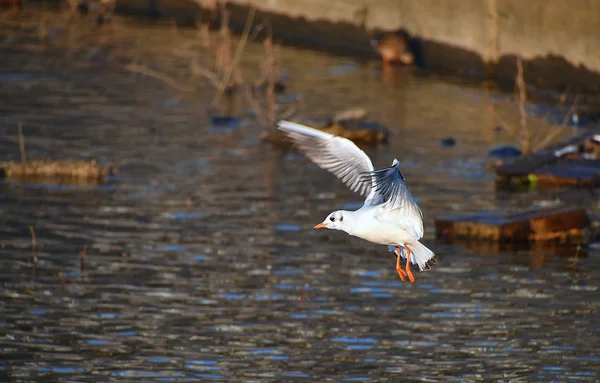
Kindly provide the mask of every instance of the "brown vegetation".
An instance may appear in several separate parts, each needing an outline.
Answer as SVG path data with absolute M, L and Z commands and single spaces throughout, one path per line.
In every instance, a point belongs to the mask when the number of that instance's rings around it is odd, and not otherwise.
M 113 167 L 103 167 L 99 165 L 94 161 L 28 161 L 26 157 L 25 147 L 21 124 L 19 124 L 18 131 L 19 146 L 21 158 L 19 162 L 10 161 L 0 162 L 0 178 L 32 179 L 53 178 L 60 178 L 62 182 L 66 182 L 75 181 L 75 183 L 101 183 L 105 181 L 107 177 L 118 173 L 117 169 Z
M 112 167 L 102 167 L 93 161 L 30 161 L 25 164 L 11 161 L 6 162 L 0 162 L 0 176 L 8 178 L 31 178 L 54 177 L 82 179 L 100 183 L 105 181 L 106 177 L 117 173 L 117 169 Z
M 295 110 L 293 105 L 281 114 L 277 112 L 275 95 L 281 86 L 280 80 L 281 74 L 281 69 L 277 46 L 273 42 L 271 29 L 263 23 L 252 29 L 255 13 L 255 8 L 250 8 L 244 29 L 234 49 L 232 34 L 229 25 L 229 14 L 226 6 L 220 3 L 219 10 L 221 25 L 214 39 L 211 36 L 208 23 L 197 21 L 198 35 L 202 48 L 211 51 L 215 58 L 214 69 L 206 68 L 199 63 L 198 57 L 200 53 L 188 48 L 186 52 L 190 59 L 190 78 L 184 83 L 173 78 L 167 74 L 136 63 L 132 63 L 126 66 L 128 70 L 150 76 L 162 81 L 174 89 L 188 93 L 198 93 L 205 89 L 206 82 L 197 81 L 203 78 L 215 91 L 210 107 L 210 111 L 233 117 L 235 111 L 232 106 L 236 97 L 241 96 L 247 107 L 253 110 L 260 125 L 266 128 L 274 128 L 277 121 L 290 117 Z M 261 75 L 256 81 L 247 81 L 239 64 L 247 43 L 256 39 L 260 32 L 266 31 L 263 43 L 265 51 L 265 57 L 259 68 Z M 217 112 L 222 106 L 226 106 L 224 112 Z M 211 45 L 216 40 L 214 50 Z

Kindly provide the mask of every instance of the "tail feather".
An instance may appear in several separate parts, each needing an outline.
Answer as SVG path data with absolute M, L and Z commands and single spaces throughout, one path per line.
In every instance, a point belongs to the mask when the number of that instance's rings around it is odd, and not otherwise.
M 430 270 L 432 265 L 434 265 L 437 261 L 435 254 L 429 249 L 418 241 L 416 241 L 415 244 L 407 245 L 411 251 L 412 255 L 411 259 L 411 263 L 414 263 L 418 265 L 421 271 Z
M 417 240 L 415 244 L 407 245 L 411 252 L 411 264 L 415 264 L 419 267 L 420 271 L 426 271 L 431 270 L 431 267 L 437 263 L 437 258 L 435 254 L 429 249 L 418 241 Z M 406 249 L 402 248 L 402 258 L 405 259 L 406 257 Z M 395 248 L 392 246 L 388 246 L 388 250 L 393 253 L 395 253 Z

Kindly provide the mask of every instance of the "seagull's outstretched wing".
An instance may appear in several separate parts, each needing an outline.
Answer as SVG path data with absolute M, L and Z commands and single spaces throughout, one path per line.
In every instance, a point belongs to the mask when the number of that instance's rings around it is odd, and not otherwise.
M 416 239 L 420 239 L 423 235 L 422 213 L 418 205 L 410 192 L 403 176 L 399 169 L 399 163 L 395 158 L 391 167 L 372 171 L 366 177 L 370 177 L 373 185 L 374 204 L 379 205 L 381 204 L 378 215 L 385 220 L 393 220 L 400 216 L 402 224 L 409 233 Z
M 417 204 L 409 190 L 404 177 L 399 169 L 399 162 L 395 159 L 390 167 L 372 171 L 364 175 L 366 182 L 370 178 L 374 186 L 375 192 L 386 202 L 386 208 L 390 210 L 399 209 L 404 209 L 408 215 L 415 215 L 422 219 L 422 214 Z
M 367 179 L 365 183 L 365 175 L 376 171 L 369 157 L 351 141 L 345 138 L 326 133 L 300 124 L 287 121 L 280 121 L 277 128 L 286 133 L 303 153 L 318 166 L 332 173 L 339 178 L 352 190 L 362 195 L 369 194 L 368 200 L 371 195 L 372 183 Z
M 364 204 L 368 206 L 379 206 L 378 215 L 383 219 L 401 224 L 416 239 L 422 238 L 423 234 L 422 213 L 412 196 L 399 169 L 399 163 L 395 159 L 391 167 L 375 170 L 369 157 L 351 141 L 345 138 L 333 135 L 299 124 L 287 121 L 280 121 L 277 127 L 288 135 L 305 155 L 320 167 L 331 172 L 339 178 L 353 190 L 363 195 L 367 194 Z

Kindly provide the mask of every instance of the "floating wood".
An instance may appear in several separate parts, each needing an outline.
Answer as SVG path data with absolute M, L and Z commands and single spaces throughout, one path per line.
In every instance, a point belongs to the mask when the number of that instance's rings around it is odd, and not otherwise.
M 322 129 L 325 132 L 346 138 L 354 142 L 372 145 L 380 143 L 387 143 L 389 136 L 389 130 L 380 124 L 359 119 L 348 119 L 335 121 Z
M 342 120 L 333 119 L 322 122 L 317 121 L 299 122 L 322 131 L 349 139 L 358 145 L 375 145 L 381 143 L 387 143 L 389 136 L 389 130 L 384 126 L 378 123 L 366 121 L 361 119 L 346 119 Z M 277 130 L 264 131 L 261 135 L 261 139 L 274 144 L 288 146 L 292 143 L 285 134 Z M 348 113 L 355 111 L 349 111 Z
M 118 173 L 117 169 L 113 167 L 100 167 L 96 162 L 82 161 L 29 161 L 24 163 L 16 162 L 0 162 L 0 178 L 14 178 L 24 180 L 31 180 L 49 178 L 61 178 L 61 181 L 67 183 L 71 180 L 75 183 L 103 183 L 108 176 Z
M 600 186 L 600 144 L 591 138 L 600 133 L 600 129 L 591 129 L 583 133 L 558 144 L 527 155 L 511 163 L 503 164 L 496 168 L 497 184 L 504 186 L 530 185 L 535 186 L 558 186 L 591 187 Z
M 509 252 L 528 251 L 531 265 L 541 267 L 545 263 L 545 259 L 549 254 L 560 257 L 573 257 L 576 253 L 580 258 L 585 258 L 590 254 L 586 247 L 576 243 L 557 244 L 549 241 L 511 242 L 504 242 L 492 241 L 464 238 L 457 238 L 455 239 L 448 239 L 446 242 L 465 248 L 469 249 L 481 255 L 493 254 L 500 252 Z
M 591 224 L 587 213 L 584 209 L 562 208 L 553 208 L 549 209 L 535 209 L 514 213 L 490 211 L 462 215 L 439 217 L 435 220 L 437 238 L 450 240 L 464 238 L 502 242 L 556 241 L 560 243 L 573 243 L 578 244 L 583 242 L 586 235 L 586 229 Z

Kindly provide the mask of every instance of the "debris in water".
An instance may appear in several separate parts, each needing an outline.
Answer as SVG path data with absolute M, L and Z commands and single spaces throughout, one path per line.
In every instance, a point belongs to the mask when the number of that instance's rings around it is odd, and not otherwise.
M 62 288 L 64 289 L 65 287 L 65 280 L 66 276 L 65 271 L 61 269 L 60 273 L 59 271 L 59 276 L 61 283 Z
M 337 119 L 343 117 L 366 115 L 366 113 L 359 109 L 354 109 L 337 114 L 335 117 L 324 121 L 310 120 L 307 124 L 312 127 L 328 133 L 346 138 L 357 144 L 372 145 L 376 145 L 382 143 L 387 144 L 389 136 L 389 130 L 384 126 L 378 123 L 357 118 Z M 285 135 L 278 131 L 266 131 L 261 134 L 261 139 L 277 145 L 290 146 L 291 142 Z
M 358 120 L 356 119 L 364 120 L 367 116 L 367 111 L 363 108 L 353 108 L 344 110 L 335 114 L 332 119 L 334 123 L 337 122 L 347 120 Z
M 452 147 L 456 146 L 457 142 L 457 141 L 455 138 L 451 137 L 446 137 L 439 140 L 438 143 L 441 147 Z
M 336 121 L 326 127 L 322 130 L 328 133 L 344 137 L 356 143 L 360 143 L 373 145 L 380 143 L 388 143 L 389 130 L 379 123 L 366 121 L 359 119 L 348 119 Z
M 414 44 L 410 35 L 404 29 L 400 29 L 395 31 L 381 33 L 371 41 L 371 45 L 375 48 L 381 57 L 384 65 L 390 65 L 393 63 L 398 63 L 406 65 L 413 65 L 415 62 L 415 56 L 411 50 L 412 50 Z
M 224 116 L 217 115 L 219 116 L 212 116 L 211 119 L 211 123 L 216 126 L 238 127 L 240 124 L 240 120 L 236 118 L 231 116 L 227 116 L 223 115 Z
M 489 157 L 505 159 L 508 158 L 517 158 L 519 157 L 523 154 L 520 150 L 513 146 L 507 145 L 509 146 L 501 146 L 494 149 L 489 152 L 488 155 Z
M 86 243 L 83 248 L 79 255 L 80 261 L 80 273 L 83 274 L 85 267 L 84 261 L 87 253 L 87 249 L 88 247 Z
M 588 131 L 563 142 L 524 156 L 510 163 L 505 163 L 496 168 L 497 181 L 499 185 L 516 186 L 520 185 L 541 186 L 551 186 L 592 187 L 600 185 L 600 129 Z
M 460 238 L 505 242 L 554 241 L 561 243 L 572 243 L 579 244 L 583 242 L 586 236 L 586 230 L 590 225 L 590 219 L 585 209 L 558 207 L 559 208 L 532 209 L 514 213 L 510 213 L 498 211 L 486 211 L 469 214 L 438 217 L 435 224 L 437 237 L 449 240 Z
M 105 182 L 107 177 L 118 173 L 118 169 L 114 167 L 101 167 L 94 161 L 32 161 L 24 163 L 10 162 L 0 162 L 0 178 L 30 179 L 56 177 L 64 178 L 65 184 L 72 180 L 84 180 L 90 183 L 101 183 Z
M 36 235 L 33 226 L 30 226 L 29 228 L 32 238 L 31 243 L 32 241 L 32 249 L 33 255 L 32 260 L 33 268 L 32 272 L 34 279 L 35 277 L 37 268 L 38 256 L 38 251 L 40 247 L 39 246 L 36 240 Z

